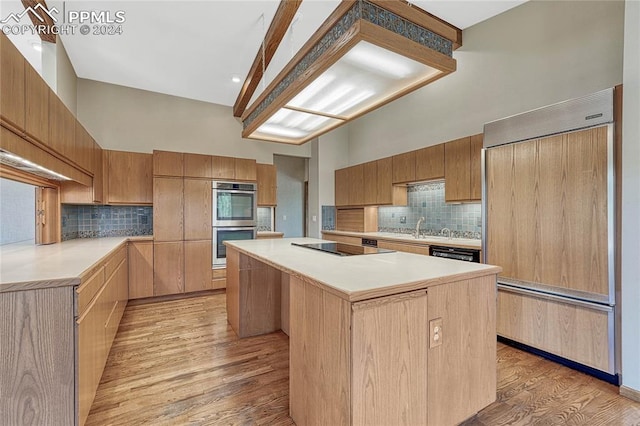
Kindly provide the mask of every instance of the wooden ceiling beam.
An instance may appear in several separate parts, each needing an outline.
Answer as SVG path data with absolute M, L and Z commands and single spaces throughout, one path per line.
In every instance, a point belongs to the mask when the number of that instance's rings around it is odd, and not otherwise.
M 22 3 L 26 9 L 31 8 L 43 20 L 38 19 L 33 13 L 28 13 L 28 14 L 34 26 L 45 26 L 49 29 L 55 26 L 55 22 L 53 21 L 52 17 L 47 14 L 48 8 L 44 0 L 22 0 Z M 41 40 L 52 43 L 56 43 L 56 35 L 51 31 L 43 31 L 39 33 Z M 46 9 L 45 12 L 42 8 Z M 40 5 L 40 7 L 36 6 Z
M 263 69 L 267 68 L 277 49 L 284 37 L 290 25 L 293 20 L 302 0 L 281 0 L 279 6 L 263 40 L 264 44 L 264 67 L 263 64 L 263 50 L 261 45 L 233 107 L 233 113 L 235 117 L 241 117 L 245 110 L 259 83 L 263 76 Z

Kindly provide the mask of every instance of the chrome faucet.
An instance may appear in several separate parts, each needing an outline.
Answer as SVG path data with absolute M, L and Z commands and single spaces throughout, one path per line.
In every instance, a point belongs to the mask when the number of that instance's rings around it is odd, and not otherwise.
M 441 230 L 441 234 L 444 234 L 446 230 L 447 234 L 448 239 L 451 239 L 451 230 L 448 228 L 444 228 Z
M 418 239 L 419 237 L 420 228 L 420 224 L 425 221 L 425 217 L 420 217 L 417 223 L 416 227 L 415 238 Z

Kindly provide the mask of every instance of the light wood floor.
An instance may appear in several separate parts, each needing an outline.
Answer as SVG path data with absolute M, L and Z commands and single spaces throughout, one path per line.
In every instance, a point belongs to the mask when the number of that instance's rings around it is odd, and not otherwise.
M 242 424 L 293 425 L 288 413 L 288 337 L 280 332 L 253 338 L 239 340 L 226 322 L 225 294 L 218 294 L 179 300 L 127 307 L 114 343 L 88 420 L 86 425 L 179 425 Z M 535 356 L 498 343 L 498 394 L 496 402 L 463 425 L 640 425 L 640 405 L 619 395 L 616 387 Z

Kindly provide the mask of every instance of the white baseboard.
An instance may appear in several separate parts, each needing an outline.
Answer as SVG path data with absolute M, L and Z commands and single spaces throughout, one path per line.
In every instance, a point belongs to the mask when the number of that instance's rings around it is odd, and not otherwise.
M 635 401 L 640 402 L 640 391 L 624 386 L 620 386 L 619 391 L 620 395 Z

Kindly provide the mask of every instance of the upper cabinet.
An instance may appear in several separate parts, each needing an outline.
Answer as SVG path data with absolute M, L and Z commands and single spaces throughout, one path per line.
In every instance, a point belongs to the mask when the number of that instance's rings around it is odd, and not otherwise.
M 349 206 L 349 184 L 348 186 L 349 171 L 347 167 L 342 169 L 335 170 L 335 205 L 338 207 L 345 206 Z
M 439 179 L 445 178 L 445 149 L 444 144 L 439 144 L 415 151 L 415 182 Z
M 235 158 L 231 157 L 216 156 L 212 156 L 212 177 L 215 179 L 229 179 L 231 180 L 235 178 Z
M 393 165 L 392 169 L 393 175 L 393 184 L 407 183 L 416 181 L 416 151 L 413 151 L 405 153 L 392 156 Z
M 480 182 L 480 152 L 482 148 L 482 135 L 476 135 L 472 137 L 467 137 L 445 143 L 445 201 L 450 202 L 475 201 L 479 201 L 481 197 Z M 474 176 L 472 180 L 472 173 Z
M 374 205 L 378 203 L 378 172 L 377 161 L 371 161 L 363 164 L 363 200 L 365 205 Z
M 239 158 L 235 158 L 235 180 L 250 181 L 256 181 L 257 177 L 256 160 L 250 159 Z
M 386 205 L 406 205 L 407 200 L 406 193 L 406 186 L 400 186 L 392 184 L 392 157 L 374 161 L 341 169 L 335 170 L 335 206 L 340 207 Z
M 165 176 L 180 177 L 184 176 L 184 164 L 183 160 L 184 154 L 177 152 L 161 151 L 153 150 L 153 176 Z
M 0 42 L 0 85 L 0 116 L 4 122 L 7 122 L 20 129 L 24 129 L 25 119 L 25 60 L 18 50 L 13 44 L 5 35 L 0 35 Z
M 276 166 L 269 164 L 256 164 L 257 170 L 257 183 L 258 187 L 257 196 L 257 202 L 258 206 L 277 206 L 277 173 Z
M 105 150 L 106 162 L 105 160 L 106 168 L 105 175 L 107 183 L 107 204 L 151 205 L 153 202 L 153 157 L 151 154 Z
M 208 155 L 185 153 L 183 158 L 184 164 L 184 176 L 194 178 L 212 178 L 212 157 Z
M 36 71 L 31 67 L 27 65 L 25 73 L 25 89 L 26 93 L 25 100 L 26 107 L 25 126 L 25 131 L 27 135 L 40 141 L 47 145 L 49 144 L 49 97 L 56 96 L 51 91 L 49 87 Z

